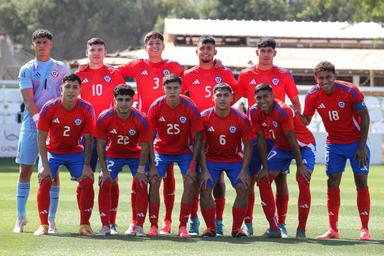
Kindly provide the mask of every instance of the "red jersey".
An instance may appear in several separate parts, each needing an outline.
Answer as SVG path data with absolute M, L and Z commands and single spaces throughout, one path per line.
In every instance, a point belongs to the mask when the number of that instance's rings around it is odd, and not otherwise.
M 272 112 L 268 115 L 255 104 L 251 107 L 250 112 L 250 118 L 255 130 L 262 130 L 266 133 L 269 133 L 271 138 L 275 141 L 275 146 L 280 149 L 287 151 L 291 151 L 291 148 L 285 135 L 284 132 L 289 131 L 294 131 L 298 143 L 300 147 L 303 147 L 310 144 L 315 145 L 315 139 L 313 135 L 308 128 L 304 125 L 299 116 L 295 114 L 294 110 L 283 102 L 279 100 L 275 100 L 272 107 Z
M 84 148 L 81 142 L 81 137 L 85 134 L 92 134 L 94 129 L 95 115 L 92 105 L 81 99 L 78 99 L 75 107 L 71 110 L 66 110 L 62 104 L 62 98 L 60 97 L 51 100 L 46 103 L 41 110 L 38 125 L 38 130 L 48 132 L 47 145 L 47 151 L 50 152 L 60 154 L 68 154 L 82 152 Z
M 230 114 L 225 117 L 220 117 L 216 114 L 214 106 L 213 107 L 202 112 L 202 116 L 204 127 L 204 132 L 206 156 L 207 161 L 218 162 L 237 162 L 242 161 L 243 155 L 242 146 L 242 142 L 248 142 L 253 138 L 249 121 L 244 114 L 231 107 Z
M 173 73 L 177 75 L 182 76 L 184 69 L 176 62 L 171 61 L 167 60 L 163 60 L 158 63 L 154 63 L 148 60 L 140 59 L 118 67 L 123 76 L 129 76 L 135 78 L 136 80 L 138 96 L 138 109 L 146 114 L 150 106 L 157 98 L 164 95 L 162 84 L 163 76 Z
M 191 153 L 192 137 L 193 133 L 203 130 L 202 119 L 201 121 L 200 113 L 196 106 L 188 97 L 181 95 L 180 98 L 180 103 L 172 110 L 166 102 L 165 96 L 158 98 L 150 107 L 148 114 L 148 119 L 150 124 L 154 130 L 157 130 L 157 135 L 154 142 L 154 149 L 157 153 L 164 154 L 184 154 Z
M 239 90 L 242 96 L 248 99 L 248 105 L 251 106 L 255 104 L 254 93 L 255 88 L 258 84 L 262 83 L 266 83 L 272 86 L 273 91 L 275 98 L 285 102 L 285 94 L 291 99 L 298 96 L 298 91 L 296 85 L 290 72 L 286 70 L 279 67 L 275 66 L 268 70 L 260 70 L 257 65 L 241 71 L 239 77 L 238 81 L 239 85 Z
M 198 66 L 196 66 L 188 70 L 184 73 L 182 85 L 183 89 L 182 93 L 184 94 L 188 93 L 190 98 L 195 102 L 200 111 L 213 107 L 214 103 L 212 99 L 213 91 L 214 86 L 219 83 L 224 82 L 230 85 L 235 92 L 237 92 L 237 82 L 234 77 L 232 73 L 229 69 L 219 68 L 221 69 L 214 68 L 208 69 L 204 69 Z
M 90 103 L 91 103 L 94 108 L 96 118 L 104 110 L 114 105 L 114 98 L 113 91 L 116 86 L 120 84 L 125 84 L 125 80 L 121 74 L 117 69 L 109 68 L 105 65 L 98 69 L 91 69 L 89 68 L 83 71 L 74 72 L 81 78 L 81 92 L 80 97 Z
M 132 108 L 131 113 L 126 120 L 119 118 L 114 106 L 102 112 L 96 122 L 95 135 L 96 138 L 107 140 L 106 151 L 106 156 L 114 158 L 139 158 L 141 149 L 139 143 L 152 141 L 152 133 L 147 120 L 144 114 Z
M 334 82 L 335 90 L 331 95 L 326 95 L 324 91 L 320 89 L 319 85 L 314 86 L 306 95 L 304 113 L 302 114 L 309 116 L 313 116 L 316 109 L 321 117 L 325 128 L 327 132 L 327 143 L 338 144 L 349 144 L 360 140 L 360 128 L 361 120 L 354 105 L 359 104 L 364 106 L 364 96 L 360 91 L 357 86 L 347 82 L 337 80 Z

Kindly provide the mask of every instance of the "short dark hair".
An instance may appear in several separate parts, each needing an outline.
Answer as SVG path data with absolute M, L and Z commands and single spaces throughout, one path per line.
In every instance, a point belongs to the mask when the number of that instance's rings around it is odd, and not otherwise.
M 258 43 L 257 46 L 258 49 L 268 47 L 270 47 L 274 49 L 276 48 L 276 43 L 275 39 L 271 38 L 261 38 Z
M 65 75 L 62 81 L 62 85 L 63 84 L 68 81 L 77 81 L 79 84 L 80 86 L 82 82 L 79 76 L 73 73 Z
M 221 90 L 226 90 L 230 92 L 231 93 L 233 93 L 233 91 L 232 87 L 228 84 L 224 82 L 220 83 L 219 83 L 215 85 L 213 89 L 213 93 L 217 93 L 215 92 Z
M 163 77 L 163 86 L 164 86 L 171 83 L 179 83 L 180 85 L 182 84 L 182 80 L 181 77 L 175 74 L 171 73 L 172 74 L 169 74 Z
M 54 39 L 53 38 L 53 36 L 51 32 L 45 29 L 39 29 L 35 31 L 34 31 L 32 35 L 32 41 L 34 41 L 41 38 L 46 38 L 50 40 Z
M 205 36 L 201 36 L 198 41 L 198 44 L 210 44 L 215 45 L 215 41 L 214 37 L 207 35 L 203 35 Z
M 152 32 L 147 33 L 144 38 L 144 44 L 145 44 L 151 39 L 159 39 L 163 42 L 164 42 L 164 38 L 162 34 L 158 32 L 154 31 L 150 31 Z
M 256 94 L 261 91 L 268 91 L 272 92 L 273 91 L 271 86 L 267 83 L 261 83 L 259 84 L 255 87 L 254 95 L 255 94 Z
M 115 98 L 119 95 L 128 95 L 133 98 L 135 94 L 135 92 L 133 88 L 129 85 L 125 84 L 120 84 L 116 86 L 113 92 L 113 94 Z
M 92 38 L 87 41 L 87 46 L 98 45 L 104 45 L 105 47 L 105 41 L 103 39 L 96 37 Z
M 316 65 L 314 69 L 315 76 L 316 75 L 320 72 L 332 72 L 334 74 L 336 73 L 335 66 L 331 63 L 328 61 L 322 61 Z

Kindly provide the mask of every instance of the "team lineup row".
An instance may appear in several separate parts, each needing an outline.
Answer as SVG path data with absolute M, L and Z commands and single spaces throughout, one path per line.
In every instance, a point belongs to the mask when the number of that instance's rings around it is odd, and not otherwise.
M 224 171 L 237 192 L 232 210 L 233 216 L 232 237 L 252 236 L 252 218 L 254 199 L 254 186 L 257 181 L 264 212 L 270 226 L 265 235 L 269 237 L 286 237 L 285 216 L 288 203 L 288 192 L 286 178 L 291 160 L 296 159 L 296 176 L 299 187 L 297 239 L 306 239 L 305 228 L 310 206 L 310 180 L 315 160 L 315 139 L 306 127 L 317 109 L 327 130 L 326 158 L 328 181 L 327 201 L 330 229 L 318 239 L 339 238 L 337 226 L 340 197 L 339 184 L 348 158 L 351 162 L 358 192 L 358 205 L 361 221 L 360 240 L 371 240 L 368 228 L 370 203 L 367 179 L 369 168 L 369 150 L 366 144 L 370 116 L 364 104 L 364 98 L 356 85 L 336 80 L 335 66 L 325 61 L 315 66 L 315 79 L 317 83 L 307 95 L 302 115 L 296 86 L 290 73 L 273 65 L 276 42 L 269 38 L 260 40 L 256 53 L 259 58 L 258 65 L 243 70 L 236 82 L 231 72 L 213 59 L 216 54 L 214 37 L 201 36 L 196 51 L 200 65 L 184 72 L 180 64 L 161 58 L 164 47 L 162 34 L 149 32 L 144 39 L 144 47 L 148 53 L 148 59 L 141 59 L 113 69 L 104 65 L 106 50 L 105 42 L 99 38 L 92 38 L 87 43 L 88 64 L 75 74 L 65 76 L 67 71 L 63 64 L 50 58 L 52 34 L 45 30 L 38 30 L 31 37 L 37 57 L 22 67 L 19 75 L 21 91 L 27 108 L 24 114 L 16 162 L 21 164 L 17 195 L 18 216 L 14 231 L 22 232 L 26 223 L 25 203 L 28 197 L 30 179 L 36 159 L 40 154 L 38 206 L 41 225 L 35 234 L 40 235 L 56 232 L 55 219 L 59 191 L 57 170 L 60 165 L 65 165 L 73 177 L 79 181 L 77 192 L 80 214 L 80 235 L 93 235 L 89 222 L 94 202 L 93 179 L 98 157 L 101 169 L 99 184 L 99 208 L 102 225 L 99 235 L 115 233 L 118 201 L 118 174 L 124 165 L 129 165 L 133 175 L 131 200 L 132 206 L 132 222 L 126 233 L 157 237 L 160 202 L 159 189 L 161 180 L 164 180 L 165 219 L 159 234 L 169 234 L 174 197 L 174 182 L 173 163 L 177 162 L 183 176 L 184 189 L 181 201 L 179 235 L 186 238 L 198 234 L 199 222 L 197 211 L 199 196 L 201 209 L 207 228 L 203 236 L 222 235 L 222 217 L 225 201 Z M 247 98 L 250 106 L 248 117 L 230 106 L 241 97 Z M 124 84 L 124 75 L 136 78 L 138 110 L 131 108 L 136 96 L 132 88 Z M 151 227 L 146 235 L 142 227 L 148 210 Z M 274 199 L 271 187 L 274 180 L 278 191 Z M 286 94 L 291 99 L 292 107 L 283 103 Z M 189 232 L 186 227 L 189 217 L 191 219 Z M 83 136 L 83 144 L 78 143 Z M 156 135 L 153 142 L 153 130 Z

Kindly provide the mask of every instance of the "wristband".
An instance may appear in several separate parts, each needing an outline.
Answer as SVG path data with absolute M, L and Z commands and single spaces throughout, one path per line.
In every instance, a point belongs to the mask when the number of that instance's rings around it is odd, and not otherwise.
M 139 166 L 138 165 L 137 173 L 145 173 L 145 166 L 141 166 L 143 165 Z
M 37 113 L 32 116 L 33 121 L 37 124 L 39 119 L 39 113 Z
M 190 170 L 195 171 L 196 169 L 197 162 L 195 160 L 191 160 L 191 161 L 188 168 Z

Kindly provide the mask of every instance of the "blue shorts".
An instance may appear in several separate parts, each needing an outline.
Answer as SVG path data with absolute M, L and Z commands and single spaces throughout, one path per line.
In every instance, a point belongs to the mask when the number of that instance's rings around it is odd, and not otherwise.
M 16 163 L 21 164 L 30 165 L 34 165 L 37 159 L 38 155 L 37 135 L 37 131 L 35 130 L 31 130 L 23 131 L 23 129 L 20 133 L 19 137 L 18 146 L 18 151 L 16 157 Z
M 139 164 L 140 159 L 138 158 L 117 158 L 107 157 L 106 162 L 108 170 L 113 181 L 114 180 L 115 180 L 120 172 L 121 172 L 124 165 L 128 165 L 131 171 L 133 177 L 134 176 L 136 175 Z M 149 169 L 149 165 L 147 162 L 145 169 L 146 173 L 148 174 Z
M 212 189 L 214 186 L 218 181 L 222 172 L 225 172 L 228 177 L 230 180 L 233 187 L 236 187 L 237 185 L 242 183 L 241 180 L 237 179 L 241 171 L 242 166 L 242 162 L 232 162 L 228 163 L 220 162 L 211 162 L 207 161 L 207 166 L 210 176 L 211 174 L 212 180 L 208 180 L 208 184 Z
M 84 152 L 75 153 L 69 154 L 58 154 L 49 152 L 47 153 L 48 161 L 48 162 L 52 176 L 52 178 L 55 178 L 57 174 L 59 167 L 62 165 L 66 167 L 70 173 L 71 177 L 71 179 L 76 180 L 82 176 L 83 169 L 84 165 Z M 42 169 L 41 167 L 40 172 Z
M 90 163 L 91 169 L 95 172 L 97 165 L 98 158 L 97 147 L 97 140 L 94 136 L 93 140 L 92 153 Z M 82 143 L 85 147 L 85 137 L 82 137 Z
M 268 156 L 268 165 L 269 171 L 279 171 L 285 173 L 289 173 L 289 167 L 292 160 L 295 159 L 293 153 L 289 151 L 282 150 L 275 147 L 273 147 Z M 316 150 L 314 145 L 309 145 L 304 147 L 300 147 L 300 151 L 303 163 L 304 166 L 311 171 L 315 170 L 314 169 L 315 163 L 315 150 Z
M 359 146 L 360 142 L 356 142 L 349 144 L 326 144 L 326 150 L 325 154 L 326 164 L 326 171 L 327 175 L 339 173 L 344 172 L 346 164 L 347 159 L 349 159 L 353 172 L 357 174 L 369 174 L 370 150 L 368 146 L 366 146 L 368 157 L 368 165 L 359 169 L 358 159 L 354 159 L 354 155 Z
M 252 176 L 256 174 L 261 168 L 262 163 L 261 160 L 259 151 L 257 145 L 258 139 L 256 138 L 252 140 L 253 146 L 253 150 L 252 157 L 250 162 L 249 175 Z M 272 148 L 274 144 L 274 141 L 271 139 L 266 139 L 267 149 L 267 154 L 269 153 Z
M 183 176 L 186 174 L 190 163 L 192 159 L 192 154 L 184 154 L 176 155 L 164 154 L 160 154 L 156 153 L 155 156 L 155 165 L 158 171 L 160 177 L 165 177 L 166 175 L 168 166 L 174 163 L 175 162 L 177 163 L 180 169 Z

